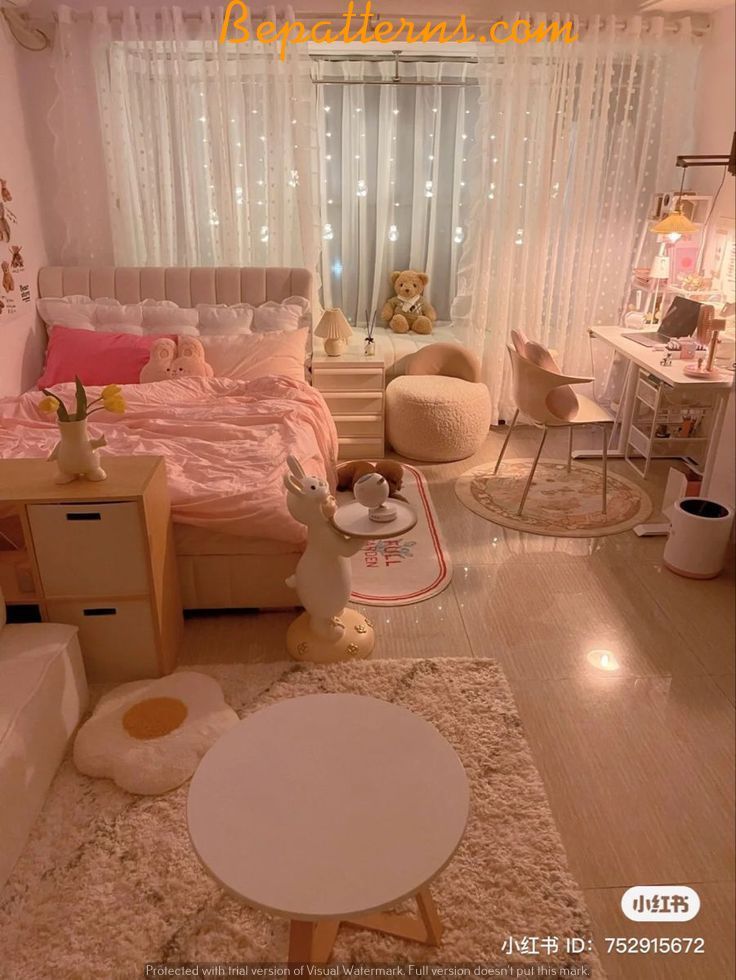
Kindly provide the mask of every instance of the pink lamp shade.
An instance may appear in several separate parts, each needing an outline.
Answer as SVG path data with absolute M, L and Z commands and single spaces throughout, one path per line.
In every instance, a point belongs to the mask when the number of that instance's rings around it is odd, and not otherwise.
M 344 351 L 347 341 L 352 336 L 352 331 L 342 311 L 338 308 L 326 309 L 315 330 L 315 335 L 324 340 L 324 349 L 328 356 L 338 356 Z

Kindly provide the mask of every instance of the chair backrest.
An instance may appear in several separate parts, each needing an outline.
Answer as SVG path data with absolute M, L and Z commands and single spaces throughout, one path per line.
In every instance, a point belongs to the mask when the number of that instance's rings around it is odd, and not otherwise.
M 562 424 L 575 418 L 579 407 L 578 400 L 570 384 L 586 382 L 590 379 L 567 376 L 560 373 L 548 352 L 549 362 L 542 366 L 519 353 L 513 346 L 507 347 L 511 363 L 513 396 L 517 406 L 522 414 L 541 424 Z M 546 366 L 550 362 L 553 367 Z
M 410 375 L 424 375 L 452 377 L 472 382 L 480 382 L 481 368 L 478 358 L 471 352 L 458 344 L 439 342 L 423 347 L 407 359 L 405 374 Z

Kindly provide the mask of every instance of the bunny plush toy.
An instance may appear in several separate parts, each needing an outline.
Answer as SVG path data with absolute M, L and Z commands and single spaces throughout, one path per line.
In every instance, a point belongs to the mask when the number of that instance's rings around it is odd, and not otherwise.
M 176 343 L 171 338 L 160 338 L 152 346 L 148 362 L 142 368 L 139 379 L 140 383 L 154 382 L 172 378 L 171 367 L 177 355 Z
M 190 377 L 213 377 L 213 368 L 206 362 L 204 348 L 200 341 L 192 337 L 186 336 L 179 338 L 178 347 L 171 338 L 161 338 L 153 344 L 148 362 L 142 368 L 139 380 L 143 383 Z
M 188 336 L 181 336 L 178 343 L 178 355 L 171 364 L 171 378 L 192 377 L 204 377 L 208 378 L 213 376 L 213 367 L 206 362 L 204 348 L 201 342 L 196 338 Z

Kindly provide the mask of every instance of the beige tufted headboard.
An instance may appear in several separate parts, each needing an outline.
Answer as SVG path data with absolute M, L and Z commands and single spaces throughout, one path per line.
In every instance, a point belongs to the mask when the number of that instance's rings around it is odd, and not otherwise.
M 122 304 L 135 303 L 145 299 L 170 300 L 182 307 L 190 308 L 200 304 L 234 304 L 247 303 L 256 306 L 268 301 L 281 301 L 290 296 L 300 296 L 311 300 L 312 276 L 307 270 L 295 268 L 183 267 L 160 268 L 150 267 L 77 267 L 51 266 L 40 269 L 38 279 L 40 298 L 85 295 L 95 299 L 106 297 L 118 299 Z

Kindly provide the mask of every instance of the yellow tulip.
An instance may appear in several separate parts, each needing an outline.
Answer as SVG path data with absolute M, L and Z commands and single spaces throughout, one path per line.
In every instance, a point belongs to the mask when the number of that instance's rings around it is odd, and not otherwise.
M 60 403 L 58 399 L 53 396 L 45 396 L 39 403 L 38 407 L 41 412 L 46 413 L 50 413 L 56 411 L 58 408 Z
M 125 403 L 123 398 L 117 395 L 116 397 L 105 399 L 103 403 L 106 410 L 118 414 L 122 414 L 125 410 Z
M 103 400 L 107 399 L 111 397 L 119 395 L 122 390 L 121 386 L 116 384 L 110 384 L 103 388 L 101 392 L 101 396 Z

